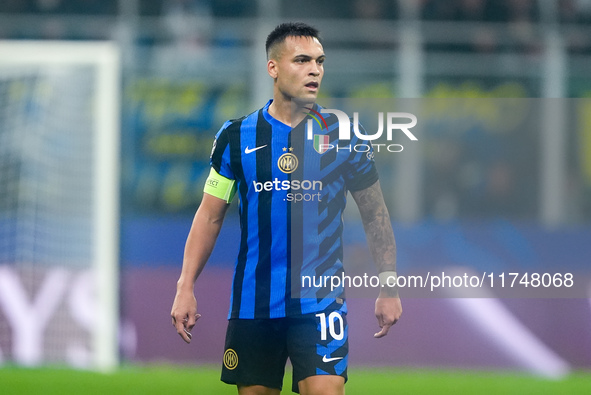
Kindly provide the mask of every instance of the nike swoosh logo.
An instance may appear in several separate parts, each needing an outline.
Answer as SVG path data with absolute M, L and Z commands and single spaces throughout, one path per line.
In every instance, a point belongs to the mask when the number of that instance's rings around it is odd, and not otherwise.
M 262 146 L 257 147 L 250 149 L 249 150 L 248 146 L 246 147 L 244 152 L 246 153 L 244 154 L 248 154 L 263 148 L 267 146 L 268 145 L 264 145 Z
M 325 354 L 322 359 L 323 362 L 326 363 L 342 359 L 344 358 L 342 357 L 327 358 L 327 357 Z

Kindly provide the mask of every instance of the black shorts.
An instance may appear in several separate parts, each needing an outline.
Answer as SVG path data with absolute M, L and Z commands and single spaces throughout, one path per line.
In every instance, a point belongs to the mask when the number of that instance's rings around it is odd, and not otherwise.
M 317 375 L 338 375 L 347 380 L 348 348 L 348 328 L 345 314 L 338 311 L 307 314 L 302 316 L 271 319 L 230 319 L 227 330 L 221 380 L 227 384 L 258 385 L 281 389 L 287 358 L 289 358 L 293 367 L 292 390 L 299 394 L 298 385 L 299 381 L 307 377 Z

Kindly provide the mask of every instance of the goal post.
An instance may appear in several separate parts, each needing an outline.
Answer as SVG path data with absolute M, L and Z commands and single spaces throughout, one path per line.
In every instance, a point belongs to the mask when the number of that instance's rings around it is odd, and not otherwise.
M 65 296 L 71 289 L 81 289 L 77 297 L 74 291 L 61 302 L 56 301 L 56 317 L 60 308 L 74 310 L 76 305 L 91 301 L 71 315 L 78 316 L 87 338 L 68 346 L 72 361 L 85 347 L 88 355 L 79 364 L 103 371 L 113 370 L 119 363 L 118 331 L 119 325 L 119 223 L 120 123 L 120 60 L 117 45 L 108 42 L 34 41 L 0 41 L 0 194 L 0 248 L 0 269 L 18 275 L 0 280 L 9 283 L 27 282 L 21 272 L 39 272 L 36 279 L 21 287 L 28 292 L 23 305 L 33 306 L 39 296 L 34 288 L 47 285 L 51 268 L 65 268 L 73 279 L 80 272 L 90 273 L 92 293 L 65 280 L 62 292 Z M 19 364 L 15 354 L 32 355 L 30 364 L 50 362 L 69 363 L 56 348 L 25 352 L 18 345 L 16 329 L 7 324 L 3 331 L 12 332 L 10 341 L 0 342 L 0 357 Z M 9 304 L 18 302 L 0 292 L 0 320 L 11 316 Z M 44 336 L 60 336 L 48 316 Z M 59 356 L 42 358 L 52 353 Z M 5 350 L 12 345 L 13 351 Z

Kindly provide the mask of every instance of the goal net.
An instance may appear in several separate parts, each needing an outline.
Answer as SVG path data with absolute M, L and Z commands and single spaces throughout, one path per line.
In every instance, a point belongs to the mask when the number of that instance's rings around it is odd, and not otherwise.
M 119 61 L 116 47 L 109 43 L 0 41 L 0 363 L 35 365 L 51 363 L 109 370 L 118 364 L 118 255 L 119 93 Z

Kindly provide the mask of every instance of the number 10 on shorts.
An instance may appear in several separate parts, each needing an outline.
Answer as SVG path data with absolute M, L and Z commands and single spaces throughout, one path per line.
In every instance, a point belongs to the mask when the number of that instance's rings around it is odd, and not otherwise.
M 342 340 L 344 336 L 344 324 L 343 319 L 339 311 L 332 311 L 328 316 L 328 322 L 325 313 L 320 313 L 316 314 L 316 317 L 319 317 L 320 321 L 321 335 L 321 340 L 327 340 L 327 328 L 328 326 L 328 331 L 333 339 L 338 340 Z M 335 327 L 337 322 L 339 327 L 338 334 Z

